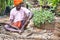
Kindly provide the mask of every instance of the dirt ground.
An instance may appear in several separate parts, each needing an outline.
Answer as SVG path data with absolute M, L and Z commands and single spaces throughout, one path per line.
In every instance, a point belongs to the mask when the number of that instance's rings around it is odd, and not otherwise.
M 55 35 L 57 31 L 54 30 L 54 31 L 43 29 L 45 30 L 41 29 L 38 29 L 33 27 L 29 27 L 21 34 L 15 32 L 7 31 L 5 30 L 3 25 L 1 23 L 0 25 L 0 40 L 60 40 L 60 37 Z M 4 18 L 0 18 L 0 23 L 8 22 L 9 18 L 10 17 L 6 17 Z M 31 22 L 30 24 L 32 24 Z M 56 17 L 56 19 L 57 19 L 57 18 Z M 55 33 L 54 34 L 54 32 L 55 32 Z

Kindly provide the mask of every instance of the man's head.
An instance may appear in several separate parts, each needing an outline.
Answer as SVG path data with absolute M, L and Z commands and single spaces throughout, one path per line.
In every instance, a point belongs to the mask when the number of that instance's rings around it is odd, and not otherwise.
M 19 11 L 23 2 L 23 0 L 14 0 L 14 5 L 18 11 Z
M 16 6 L 16 10 L 19 11 L 21 7 L 21 4 L 20 4 Z

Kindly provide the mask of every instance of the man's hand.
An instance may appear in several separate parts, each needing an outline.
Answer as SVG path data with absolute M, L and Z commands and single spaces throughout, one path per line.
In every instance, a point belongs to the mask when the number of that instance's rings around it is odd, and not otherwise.
M 13 23 L 10 22 L 6 22 L 7 25 L 9 25 L 14 28 L 19 29 L 19 28 L 11 24 Z

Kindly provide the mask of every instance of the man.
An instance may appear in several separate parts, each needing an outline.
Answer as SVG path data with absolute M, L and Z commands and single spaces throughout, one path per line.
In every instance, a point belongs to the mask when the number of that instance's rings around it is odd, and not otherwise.
M 10 15 L 10 23 L 6 25 L 5 24 L 5 29 L 9 30 L 10 31 L 23 32 L 26 25 L 31 18 L 32 18 L 33 14 L 27 9 L 23 7 L 21 7 L 21 6 L 23 2 L 23 0 L 14 0 L 14 5 L 15 7 L 11 10 Z

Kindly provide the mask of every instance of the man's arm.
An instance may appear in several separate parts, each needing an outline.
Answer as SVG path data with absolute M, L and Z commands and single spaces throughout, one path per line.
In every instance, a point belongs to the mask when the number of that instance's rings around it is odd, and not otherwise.
M 15 15 L 14 17 L 14 14 L 12 9 L 10 13 L 10 17 L 9 20 L 10 18 L 10 23 L 13 23 Z
M 34 13 L 29 13 L 29 16 L 24 25 L 22 26 L 21 31 L 22 32 L 23 32 L 25 27 L 28 23 L 30 20 L 31 18 L 32 20 L 33 14 Z
M 29 15 L 28 20 L 32 19 L 33 15 L 33 13 L 29 12 Z
M 13 19 L 10 19 L 10 23 L 13 23 Z

